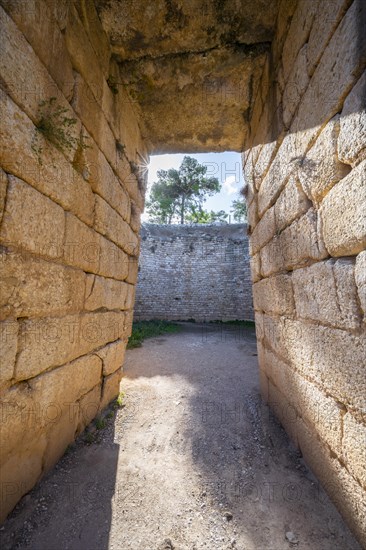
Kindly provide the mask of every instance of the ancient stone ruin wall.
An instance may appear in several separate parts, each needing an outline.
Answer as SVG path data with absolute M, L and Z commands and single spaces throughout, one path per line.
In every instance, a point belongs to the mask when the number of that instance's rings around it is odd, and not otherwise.
M 110 58 L 109 45 L 91 1 L 86 12 L 68 1 L 48 2 L 0 0 L 1 45 L 0 134 L 2 144 L 0 201 L 1 239 L 1 398 L 2 404 L 0 456 L 1 474 L 2 518 L 45 472 L 51 468 L 74 438 L 118 393 L 125 345 L 130 333 L 137 267 L 138 239 L 144 182 L 135 167 L 147 158 L 137 120 L 123 87 L 113 84 L 114 65 Z
M 251 257 L 262 395 L 270 404 L 288 432 L 361 541 L 366 542 L 366 444 L 365 314 L 366 310 L 366 133 L 365 14 L 366 4 L 362 1 L 339 0 L 320 2 L 301 0 L 297 2 L 282 2 L 275 41 L 263 74 L 251 118 L 251 133 L 245 145 L 243 160 L 248 191 Z
M 247 229 L 245 224 L 200 226 L 186 226 L 176 225 L 164 226 L 144 224 L 141 229 L 141 250 L 138 282 L 136 293 L 135 318 L 140 320 L 159 319 L 207 321 L 222 320 L 253 320 L 252 291 L 248 245 Z

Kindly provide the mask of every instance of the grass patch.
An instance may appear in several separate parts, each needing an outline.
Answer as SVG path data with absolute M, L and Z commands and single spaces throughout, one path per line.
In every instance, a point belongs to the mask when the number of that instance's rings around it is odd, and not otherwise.
M 171 333 L 175 333 L 179 331 L 181 327 L 177 324 L 166 321 L 141 321 L 133 323 L 132 333 L 127 345 L 127 349 L 131 349 L 141 347 L 142 343 L 145 339 L 155 337 L 164 334 Z

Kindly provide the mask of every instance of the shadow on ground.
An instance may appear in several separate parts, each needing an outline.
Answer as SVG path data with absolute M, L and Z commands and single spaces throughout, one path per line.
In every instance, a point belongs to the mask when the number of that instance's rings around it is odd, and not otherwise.
M 256 342 L 253 328 L 240 326 L 184 324 L 180 333 L 147 340 L 141 348 L 128 351 L 122 388 L 126 393 L 125 406 L 97 436 L 100 440 L 89 445 L 80 440 L 48 477 L 22 501 L 6 524 L 3 533 L 3 548 L 103 550 L 170 550 L 224 550 L 232 548 L 239 550 L 279 550 L 290 548 L 326 550 L 359 548 L 333 506 L 290 443 L 285 433 L 260 400 L 257 376 Z

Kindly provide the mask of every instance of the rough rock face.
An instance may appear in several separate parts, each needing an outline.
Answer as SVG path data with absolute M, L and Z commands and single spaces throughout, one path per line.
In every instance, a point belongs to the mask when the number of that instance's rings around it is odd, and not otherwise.
M 141 1 L 100 0 L 97 4 L 104 28 L 110 38 L 112 50 L 121 67 L 117 78 L 123 81 L 142 113 L 145 126 L 144 133 L 152 153 L 182 151 L 207 151 L 242 150 L 253 100 L 253 92 L 257 87 L 259 78 L 270 44 L 276 19 L 278 2 L 259 0 L 255 2 L 191 0 L 177 2 L 173 0 Z

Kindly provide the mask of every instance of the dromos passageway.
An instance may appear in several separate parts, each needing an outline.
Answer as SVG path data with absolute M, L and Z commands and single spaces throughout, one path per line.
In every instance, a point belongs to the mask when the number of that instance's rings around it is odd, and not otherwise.
M 229 550 L 284 550 L 288 548 L 332 550 L 355 550 L 360 548 L 315 478 L 306 467 L 283 430 L 260 399 L 257 374 L 256 342 L 253 328 L 242 326 L 185 324 L 179 333 L 146 340 L 141 348 L 128 351 L 122 388 L 126 394 L 125 407 L 118 411 L 115 421 L 110 419 L 106 428 L 97 432 L 97 442 L 78 441 L 52 472 L 16 509 L 3 532 L 3 549 L 64 550 Z

